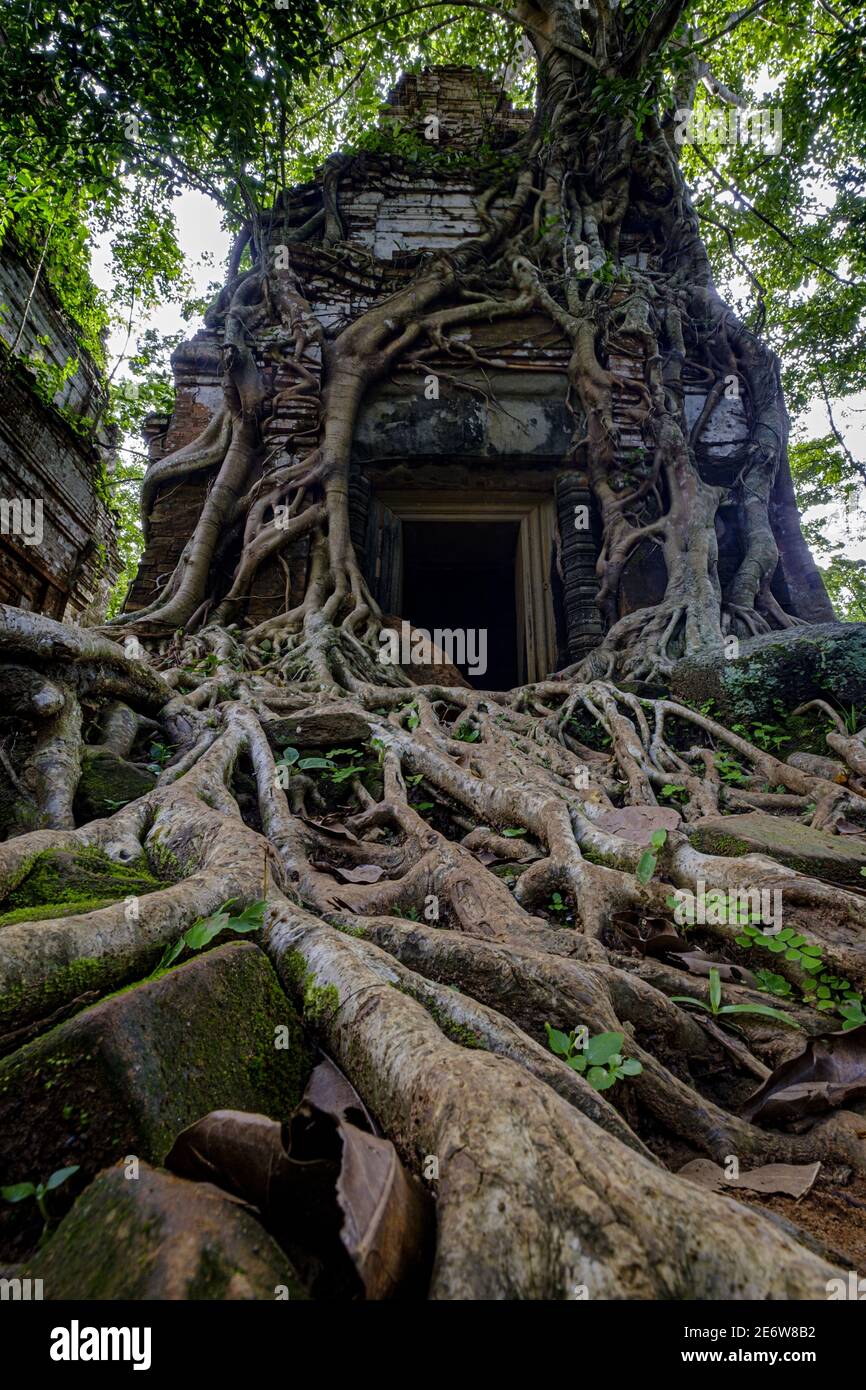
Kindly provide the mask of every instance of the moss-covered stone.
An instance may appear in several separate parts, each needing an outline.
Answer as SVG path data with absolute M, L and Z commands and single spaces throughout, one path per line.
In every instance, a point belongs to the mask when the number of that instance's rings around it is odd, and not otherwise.
M 209 1184 L 189 1182 L 141 1163 L 135 1176 L 130 1165 L 115 1167 L 98 1175 L 26 1268 L 15 1272 L 22 1277 L 41 1278 L 46 1300 L 246 1300 L 305 1299 L 307 1295 L 288 1259 L 252 1213 Z
M 74 815 L 78 824 L 113 814 L 119 807 L 137 799 L 152 790 L 158 780 L 154 774 L 133 764 L 107 748 L 84 748 L 81 775 L 74 802 Z
M 714 702 L 714 711 L 724 720 L 745 722 L 778 720 L 780 711 L 789 711 L 811 699 L 822 698 L 845 706 L 866 704 L 866 623 L 829 623 L 789 629 L 741 641 L 737 656 L 726 660 L 715 654 L 702 656 L 699 652 L 677 663 L 670 678 L 673 697 L 699 709 L 708 699 Z
M 47 1177 L 55 1169 L 77 1162 L 82 1169 L 63 1194 L 66 1200 L 102 1167 L 129 1153 L 156 1163 L 164 1158 L 179 1131 L 214 1108 L 238 1108 L 283 1118 L 299 1101 L 311 1063 L 296 1010 L 285 996 L 264 953 L 249 942 L 221 946 L 155 979 L 129 988 L 91 1007 L 0 1061 L 0 1131 L 4 1137 L 0 1184 Z M 17 1207 L 0 1208 L 1 1248 L 12 1257 L 39 1233 L 30 1214 Z
M 3 903 L 4 914 L 17 910 L 69 905 L 72 910 L 82 911 L 91 910 L 81 903 L 110 902 L 130 896 L 140 897 L 165 886 L 164 881 L 154 876 L 144 855 L 134 862 L 118 863 L 96 847 L 85 847 L 74 851 L 58 849 L 44 851 L 34 857 L 17 879 Z
M 39 921 L 52 920 L 73 915 L 78 915 L 110 905 L 116 899 L 110 898 L 94 898 L 58 903 L 51 903 L 40 906 L 20 907 L 0 915 L 0 926 L 27 921 Z
M 690 842 L 705 853 L 735 857 L 751 853 L 761 853 L 803 873 L 838 883 L 863 883 L 859 870 L 866 862 L 866 844 L 861 840 L 829 834 L 809 827 L 799 822 L 755 812 L 739 815 L 706 817 L 687 827 Z

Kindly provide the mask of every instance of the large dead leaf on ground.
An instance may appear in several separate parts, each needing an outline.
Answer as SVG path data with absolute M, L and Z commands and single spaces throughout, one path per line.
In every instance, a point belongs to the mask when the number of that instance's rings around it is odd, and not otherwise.
M 785 1126 L 796 1129 L 808 1127 L 810 1117 L 866 1096 L 866 1024 L 854 1029 L 810 1039 L 802 1053 L 778 1066 L 759 1089 L 746 1102 L 742 1112 L 747 1119 L 769 1126 Z
M 211 1112 L 179 1134 L 166 1160 L 166 1168 L 180 1176 L 197 1181 L 209 1181 L 258 1208 L 266 1225 L 282 1244 L 315 1297 L 385 1299 L 423 1290 L 429 1271 L 433 1231 L 432 1201 L 419 1183 L 406 1172 L 392 1144 L 366 1129 L 369 1118 L 361 1100 L 343 1076 L 330 1064 L 323 1072 L 317 1067 L 303 1101 L 284 1125 L 263 1115 L 228 1110 Z
M 641 845 L 649 845 L 654 832 L 661 829 L 672 831 L 679 827 L 681 820 L 680 814 L 674 809 L 665 807 L 636 805 L 606 811 L 593 821 L 599 828 L 621 836 L 634 843 Z
M 305 823 L 328 835 L 346 839 L 354 843 L 360 843 L 359 837 L 348 829 L 342 822 L 323 818 L 307 817 Z
M 373 1134 L 378 1134 L 379 1130 L 360 1096 L 344 1074 L 329 1058 L 323 1056 L 312 1071 L 302 1099 L 322 1110 Z
M 614 913 L 611 918 L 611 926 L 625 936 L 629 943 L 646 956 L 657 957 L 669 953 L 689 952 L 693 949 L 677 932 L 667 919 L 646 914 L 634 909 L 624 909 Z
M 330 873 L 347 882 L 363 884 L 373 884 L 385 877 L 385 871 L 381 866 L 372 864 L 361 864 L 354 867 L 348 868 L 311 861 L 314 868 Z
M 803 1165 L 786 1164 L 782 1163 L 765 1165 L 747 1172 L 741 1172 L 737 1178 L 729 1178 L 720 1166 L 707 1159 L 699 1158 L 687 1164 L 679 1170 L 679 1175 L 713 1191 L 732 1189 L 746 1190 L 766 1194 L 782 1194 L 800 1198 L 810 1191 L 816 1179 L 821 1166 L 819 1162 Z

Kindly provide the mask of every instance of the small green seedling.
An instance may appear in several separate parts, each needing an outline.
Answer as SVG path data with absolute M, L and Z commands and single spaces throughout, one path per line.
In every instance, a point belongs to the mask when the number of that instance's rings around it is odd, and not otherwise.
M 735 785 L 744 783 L 748 780 L 745 772 L 737 760 L 730 755 L 722 752 L 717 752 L 714 757 L 714 764 L 724 782 Z
M 841 1011 L 843 1005 L 853 1004 L 862 1007 L 862 995 L 853 989 L 851 982 L 844 978 L 837 976 L 831 971 L 825 970 L 808 982 L 808 986 L 803 990 L 805 1002 L 822 1011 L 837 1010 Z
M 453 738 L 459 741 L 470 743 L 476 742 L 480 736 L 479 730 L 472 728 L 468 723 L 463 723 L 453 732 Z
M 643 1065 L 635 1058 L 624 1058 L 621 1050 L 625 1035 L 618 1032 L 607 1032 L 589 1037 L 584 1028 L 566 1034 L 547 1023 L 546 1028 L 549 1049 L 564 1060 L 568 1066 L 582 1074 L 593 1088 L 600 1091 L 610 1088 L 617 1080 L 641 1074 Z
M 666 842 L 668 833 L 666 829 L 660 829 L 653 832 L 650 841 L 651 848 L 647 850 L 641 855 L 635 872 L 638 880 L 642 885 L 649 882 L 655 872 L 658 861 L 657 854 L 652 852 L 661 850 Z
M 368 764 L 361 762 L 351 762 L 347 765 L 339 765 L 335 759 L 348 756 L 351 760 L 363 757 L 362 751 L 356 748 L 340 748 L 329 750 L 324 756 L 316 755 L 301 758 L 298 748 L 285 747 L 279 760 L 275 762 L 275 767 L 288 769 L 289 773 L 313 771 L 326 773 L 330 782 L 337 785 L 356 775 L 368 770 Z
M 720 974 L 717 968 L 711 968 L 709 972 L 709 1002 L 690 996 L 671 996 L 672 1002 L 678 1002 L 694 1006 L 716 1017 L 736 1015 L 755 1015 L 772 1018 L 794 1028 L 799 1028 L 799 1024 L 781 1011 L 766 1005 L 756 1004 L 723 1004 Z
M 502 832 L 503 836 L 507 838 L 516 838 L 525 836 L 527 832 L 525 828 L 515 827 L 507 827 Z
M 147 769 L 157 775 L 161 772 L 173 754 L 173 746 L 154 741 L 150 746 L 149 753 L 149 760 L 146 765 Z
M 0 1197 L 11 1204 L 20 1202 L 33 1197 L 44 1222 L 43 1235 L 51 1223 L 52 1218 L 47 1205 L 47 1194 L 57 1189 L 79 1170 L 79 1165 L 71 1165 L 54 1171 L 44 1184 L 27 1181 L 7 1186 L 0 1187 Z
M 295 747 L 289 746 L 285 746 L 282 751 L 281 757 L 274 762 L 277 768 L 284 767 L 288 769 L 292 769 L 298 761 L 300 757 L 300 751 Z
M 808 943 L 806 937 L 791 928 L 784 928 L 776 934 L 768 934 L 753 922 L 739 920 L 741 929 L 735 940 L 744 949 L 759 946 L 796 964 L 809 973 L 814 974 L 823 969 L 822 949 L 820 945 Z
M 747 903 L 743 903 L 736 892 L 728 893 L 720 889 L 716 889 L 701 895 L 696 899 L 688 895 L 673 894 L 666 898 L 667 905 L 677 913 L 677 924 L 685 927 L 694 926 L 700 917 L 706 924 L 739 926 L 752 921 L 753 916 Z M 743 944 L 742 939 L 738 936 L 736 940 Z
M 759 723 L 750 726 L 740 723 L 731 725 L 733 731 L 762 749 L 766 751 L 778 751 L 781 746 L 790 741 L 790 735 L 777 724 Z
M 223 931 L 228 931 L 243 934 L 262 929 L 266 904 L 264 900 L 252 903 L 241 913 L 234 917 L 230 916 L 228 909 L 237 899 L 231 899 L 209 917 L 198 919 L 177 941 L 167 948 L 153 973 L 157 974 L 169 968 L 178 958 L 186 947 L 193 951 L 201 950 Z
M 563 899 L 559 892 L 553 892 L 550 901 L 547 905 L 547 910 L 556 914 L 565 914 L 568 910 L 568 905 Z
M 842 1031 L 849 1031 L 866 1023 L 866 1013 L 861 1002 L 850 1000 L 837 1006 L 839 1012 L 843 1017 Z
M 770 993 L 781 998 L 793 998 L 794 990 L 790 982 L 782 976 L 766 969 L 760 969 L 754 972 L 757 985 L 761 991 Z

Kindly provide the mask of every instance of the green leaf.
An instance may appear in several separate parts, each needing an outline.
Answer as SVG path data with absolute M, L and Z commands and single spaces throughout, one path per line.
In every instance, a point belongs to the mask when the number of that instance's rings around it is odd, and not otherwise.
M 349 765 L 349 766 L 335 770 L 332 774 L 330 779 L 333 784 L 339 784 L 351 777 L 365 770 L 364 765 Z
M 800 1028 L 799 1024 L 781 1011 L 761 1004 L 745 1004 L 741 1005 L 725 1005 L 719 1011 L 719 1015 L 744 1014 L 755 1014 L 773 1018 L 795 1028 Z
M 502 831 L 503 836 L 507 838 L 515 838 L 525 836 L 527 832 L 525 828 L 515 827 L 509 827 Z
M 329 759 L 320 757 L 307 757 L 299 760 L 297 765 L 300 770 L 334 769 L 334 765 Z
M 693 996 L 671 996 L 671 1001 L 684 1003 L 693 1005 L 708 1012 L 712 1012 L 709 1005 L 703 1000 Z
M 711 968 L 709 972 L 709 986 L 710 1006 L 713 1012 L 717 1011 L 721 1003 L 722 995 L 720 972 L 715 968 Z
M 589 1039 L 585 1052 L 588 1062 L 593 1066 L 603 1065 L 610 1061 L 612 1057 L 620 1051 L 624 1040 L 624 1034 L 617 1032 L 606 1032 L 594 1036 Z
M 666 842 L 668 835 L 668 831 L 662 827 L 652 833 L 650 841 L 652 848 L 657 850 L 662 848 Z
M 640 858 L 636 870 L 636 876 L 639 882 L 643 884 L 647 883 L 652 877 L 657 864 L 656 856 L 649 851 L 645 851 Z
M 638 1059 L 632 1058 L 626 1058 L 623 1062 L 620 1069 L 625 1076 L 632 1076 L 641 1074 L 643 1070 L 642 1064 Z
M 282 751 L 279 759 L 276 765 L 278 766 L 283 765 L 290 766 L 297 762 L 300 756 L 299 750 L 291 746 L 286 746 Z
M 588 1064 L 584 1053 L 579 1053 L 575 1055 L 567 1058 L 567 1064 L 575 1070 L 582 1073 L 586 1071 Z
M 601 1091 L 609 1088 L 614 1084 L 615 1080 L 614 1075 L 604 1068 L 599 1066 L 595 1066 L 590 1068 L 587 1074 L 587 1079 L 590 1085 L 595 1089 Z
M 72 1165 L 57 1170 L 50 1175 L 45 1184 L 45 1190 L 48 1191 L 56 1189 L 75 1173 L 79 1171 L 79 1165 Z
M 750 937 L 742 935 L 739 935 L 735 938 L 735 942 L 742 947 L 748 949 L 752 947 L 753 943 Z
M 244 933 L 259 930 L 264 926 L 264 913 L 267 905 L 264 899 L 250 904 L 240 915 L 230 917 L 226 925 L 227 929 L 237 933 Z
M 547 1033 L 548 1044 L 551 1050 L 558 1055 L 567 1056 L 571 1048 L 571 1041 L 570 1037 L 559 1030 L 555 1029 L 547 1022 L 545 1026 Z
M 160 960 L 153 973 L 155 974 L 168 969 L 181 954 L 186 944 L 182 935 L 179 940 L 172 944 L 166 947 Z
M 16 1203 L 36 1194 L 36 1186 L 30 1181 L 21 1183 L 0 1187 L 0 1197 L 11 1203 Z
M 201 949 L 217 936 L 227 926 L 229 919 L 228 914 L 218 913 L 207 919 L 203 919 L 193 924 L 184 935 L 183 940 L 190 950 L 197 951 Z

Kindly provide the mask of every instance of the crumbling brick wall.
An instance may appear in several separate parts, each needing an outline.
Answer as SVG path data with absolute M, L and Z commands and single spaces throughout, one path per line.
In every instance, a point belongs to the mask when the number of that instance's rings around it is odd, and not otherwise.
M 0 323 L 2 370 L 0 377 L 0 601 L 69 620 L 96 619 L 103 615 L 107 595 L 120 567 L 115 522 L 105 500 L 103 481 L 112 457 L 112 438 L 106 430 L 93 424 L 103 412 L 106 388 L 97 366 L 79 344 L 74 326 L 67 321 L 44 279 L 39 280 L 32 295 L 33 271 L 7 242 L 0 253 L 0 300 L 5 308 Z M 52 400 L 45 399 L 32 363 L 37 357 L 51 369 L 75 363 Z M 16 357 L 8 356 L 17 338 Z M 30 518 L 30 525 L 21 525 L 22 516 Z

